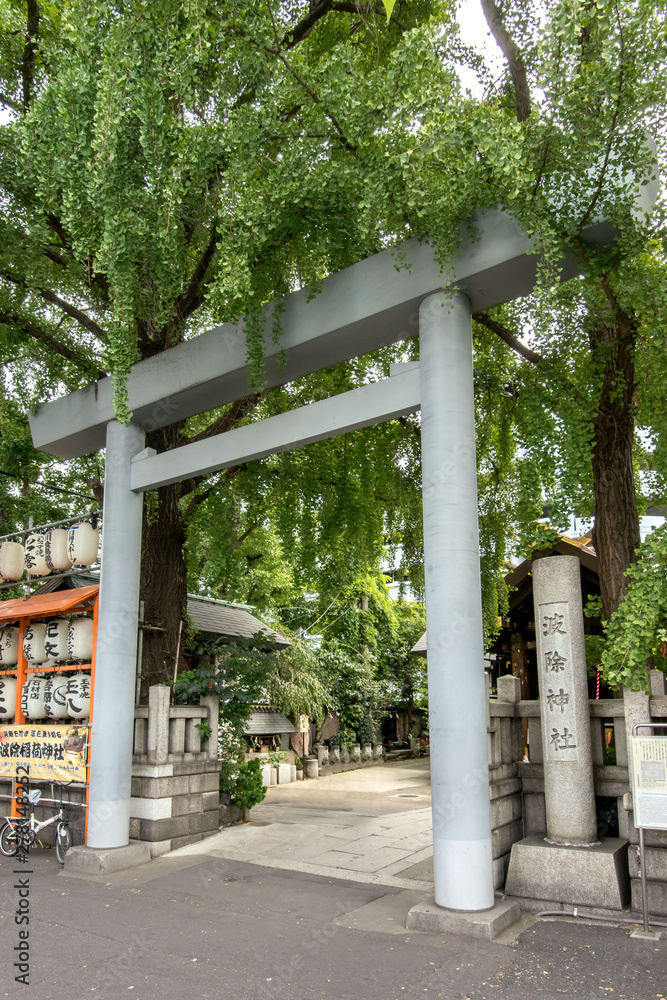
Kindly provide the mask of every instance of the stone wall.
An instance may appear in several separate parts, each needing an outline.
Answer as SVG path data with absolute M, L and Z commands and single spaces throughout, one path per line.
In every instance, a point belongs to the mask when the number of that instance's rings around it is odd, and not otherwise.
M 170 690 L 161 684 L 150 688 L 148 705 L 135 708 L 135 740 L 133 760 L 130 837 L 150 843 L 152 856 L 156 856 L 200 840 L 216 832 L 219 827 L 219 777 L 221 765 L 217 758 L 218 736 L 218 698 L 213 696 L 200 699 L 200 706 L 174 706 L 170 704 Z M 202 740 L 198 723 L 208 723 L 212 732 L 207 740 Z

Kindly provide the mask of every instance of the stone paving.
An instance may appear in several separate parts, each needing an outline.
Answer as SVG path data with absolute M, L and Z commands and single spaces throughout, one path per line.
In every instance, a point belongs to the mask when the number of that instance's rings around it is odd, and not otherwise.
M 380 764 L 376 767 L 323 776 L 319 780 L 269 788 L 266 801 L 252 810 L 252 823 L 226 829 L 202 842 L 179 849 L 165 857 L 180 857 L 204 854 L 291 871 L 308 873 L 406 889 L 432 890 L 432 835 L 430 801 L 430 781 L 428 759 Z

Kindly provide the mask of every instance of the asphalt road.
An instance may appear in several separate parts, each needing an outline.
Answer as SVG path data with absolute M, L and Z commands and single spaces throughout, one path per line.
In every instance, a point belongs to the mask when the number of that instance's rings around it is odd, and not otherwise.
M 456 937 L 404 932 L 399 921 L 413 899 L 409 891 L 204 856 L 159 859 L 141 868 L 96 880 L 61 874 L 52 851 L 34 850 L 30 860 L 29 986 L 16 982 L 14 965 L 19 928 L 14 921 L 18 892 L 13 867 L 5 858 L 0 861 L 0 997 L 33 997 L 43 1000 L 76 1000 L 87 997 L 169 1000 L 221 998 L 228 1000 L 398 1000 L 437 997 L 453 1000 L 528 1000 L 573 997 L 585 1000 L 607 996 L 636 1000 L 667 997 L 667 941 L 649 942 L 629 938 L 629 929 L 569 922 L 537 922 L 527 929 L 514 947 Z

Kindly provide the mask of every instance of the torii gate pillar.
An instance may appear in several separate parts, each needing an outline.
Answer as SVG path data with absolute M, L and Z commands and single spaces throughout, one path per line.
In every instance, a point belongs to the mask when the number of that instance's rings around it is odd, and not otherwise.
M 487 730 L 479 547 L 473 375 L 471 302 L 461 293 L 436 293 L 422 300 L 419 313 L 423 513 L 427 633 L 434 860 L 435 900 L 439 906 L 462 911 L 484 911 L 494 906 L 487 744 Z
M 134 424 L 124 425 L 113 419 L 107 424 L 104 497 L 104 518 L 97 641 L 87 847 L 104 849 L 127 847 L 129 839 L 130 806 L 137 651 L 137 624 L 140 578 L 143 495 L 130 490 L 131 459 L 144 449 L 145 431 Z

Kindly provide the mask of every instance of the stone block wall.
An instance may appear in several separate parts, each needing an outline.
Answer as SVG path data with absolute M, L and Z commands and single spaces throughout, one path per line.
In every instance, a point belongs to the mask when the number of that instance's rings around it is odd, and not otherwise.
M 152 857 L 200 840 L 217 832 L 219 827 L 219 779 L 221 764 L 217 757 L 218 731 L 218 698 L 213 696 L 200 699 L 200 706 L 174 706 L 170 704 L 170 690 L 161 684 L 150 688 L 148 706 L 138 706 L 135 711 L 135 742 L 133 759 L 130 837 L 150 843 Z M 197 723 L 207 722 L 212 732 L 208 740 L 203 740 Z

